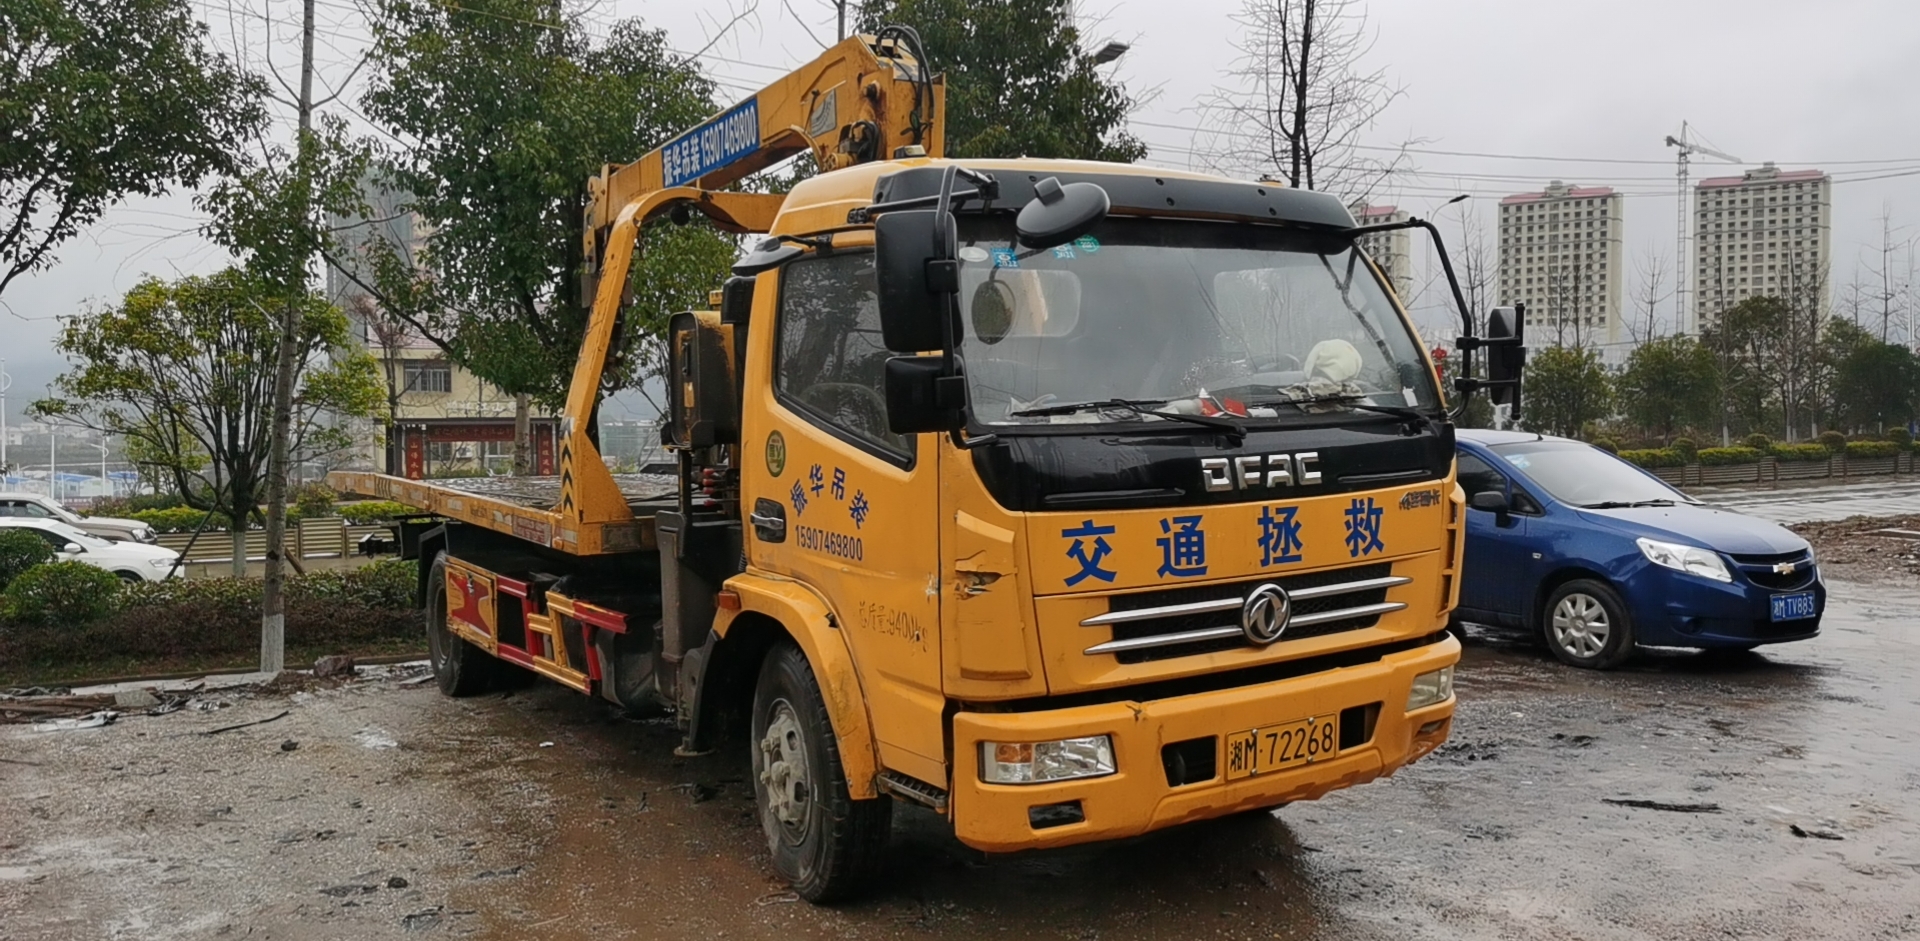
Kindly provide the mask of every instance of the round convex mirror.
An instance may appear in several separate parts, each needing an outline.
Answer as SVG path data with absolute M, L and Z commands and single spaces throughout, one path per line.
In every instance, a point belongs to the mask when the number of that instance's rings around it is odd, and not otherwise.
M 974 333 L 982 342 L 990 345 L 998 343 L 1008 334 L 1012 326 L 1015 301 L 1013 290 L 1005 282 L 990 280 L 981 284 L 974 294 L 970 304 L 970 316 Z

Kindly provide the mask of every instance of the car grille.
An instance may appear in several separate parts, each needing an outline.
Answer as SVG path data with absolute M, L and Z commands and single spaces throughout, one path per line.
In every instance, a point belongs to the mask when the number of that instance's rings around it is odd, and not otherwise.
M 1402 603 L 1385 601 L 1389 588 L 1411 582 L 1410 578 L 1393 576 L 1389 562 L 1340 569 L 1187 588 L 1179 588 L 1111 596 L 1109 612 L 1081 621 L 1085 627 L 1111 626 L 1112 639 L 1088 648 L 1087 654 L 1112 654 L 1119 663 L 1138 663 L 1250 647 L 1239 622 L 1241 602 L 1254 588 L 1269 583 L 1278 585 L 1290 595 L 1292 615 L 1281 641 L 1309 638 L 1374 626 L 1382 615 L 1406 607 Z
M 1816 571 L 1810 550 L 1802 550 L 1797 552 L 1773 555 L 1731 555 L 1732 559 L 1743 576 L 1754 585 L 1772 590 L 1791 591 L 1803 589 L 1811 585 L 1815 579 Z M 1792 565 L 1790 572 L 1780 572 L 1775 567 L 1783 564 Z

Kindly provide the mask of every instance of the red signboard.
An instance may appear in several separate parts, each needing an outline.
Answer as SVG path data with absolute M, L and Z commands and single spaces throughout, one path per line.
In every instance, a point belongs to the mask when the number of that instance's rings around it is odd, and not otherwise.
M 404 452 L 405 476 L 410 479 L 423 479 L 425 470 L 425 441 L 420 434 L 404 434 Z

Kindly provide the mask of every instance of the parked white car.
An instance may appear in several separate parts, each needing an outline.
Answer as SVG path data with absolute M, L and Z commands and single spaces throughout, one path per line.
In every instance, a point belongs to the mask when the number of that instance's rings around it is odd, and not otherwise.
M 60 559 L 80 561 L 111 572 L 128 581 L 158 581 L 181 574 L 174 564 L 180 553 L 172 549 L 134 542 L 118 542 L 91 535 L 61 521 L 40 518 L 0 517 L 0 528 L 30 530 L 45 539 L 54 549 Z
M 81 516 L 47 496 L 23 492 L 0 492 L 0 519 L 12 518 L 45 519 L 59 521 L 101 538 L 122 542 L 155 543 L 156 535 L 148 524 L 135 520 L 122 518 Z

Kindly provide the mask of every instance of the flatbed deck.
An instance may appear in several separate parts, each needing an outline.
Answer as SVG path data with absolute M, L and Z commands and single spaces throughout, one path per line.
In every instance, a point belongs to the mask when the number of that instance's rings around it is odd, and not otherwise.
M 677 498 L 678 481 L 672 476 L 650 474 L 612 475 L 631 514 L 628 519 L 591 523 L 557 512 L 561 478 L 554 476 L 449 478 L 426 481 L 370 472 L 338 471 L 328 474 L 328 484 L 338 492 L 399 502 L 431 514 L 463 521 L 570 554 L 587 555 L 656 549 L 653 514 L 663 509 L 672 509 Z

